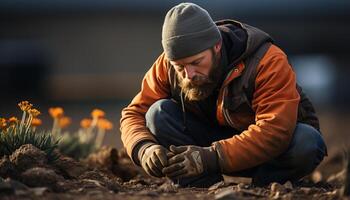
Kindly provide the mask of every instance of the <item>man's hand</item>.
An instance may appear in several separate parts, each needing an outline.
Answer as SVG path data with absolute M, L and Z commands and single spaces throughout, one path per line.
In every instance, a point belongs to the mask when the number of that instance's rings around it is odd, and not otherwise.
M 167 154 L 170 158 L 168 161 L 168 167 L 164 168 L 162 172 L 167 176 L 174 179 L 190 177 L 196 176 L 200 175 L 204 173 L 214 173 L 218 172 L 219 168 L 217 154 L 213 147 L 201 147 L 192 145 L 184 146 L 180 146 L 176 147 L 172 145 L 170 148 L 171 152 Z
M 154 145 L 149 146 L 146 148 L 141 156 L 141 160 L 140 158 L 142 168 L 146 171 L 146 173 L 152 176 L 158 177 L 162 177 L 165 175 L 162 173 L 162 169 L 168 165 L 168 160 L 167 156 L 168 150 L 162 146 L 157 144 L 152 144 Z

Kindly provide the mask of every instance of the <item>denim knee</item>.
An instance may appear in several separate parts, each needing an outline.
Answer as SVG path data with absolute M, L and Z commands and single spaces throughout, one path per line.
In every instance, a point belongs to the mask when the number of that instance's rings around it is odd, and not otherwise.
M 326 154 L 326 146 L 320 132 L 311 126 L 303 123 L 297 123 L 292 140 L 288 150 L 287 149 L 286 155 L 289 159 L 288 158 L 289 165 L 293 168 L 297 169 L 298 171 L 302 171 L 307 174 L 313 171 L 319 164 L 323 159 Z
M 161 134 L 163 132 L 162 130 L 164 127 L 166 121 L 169 120 L 171 115 L 176 115 L 176 113 L 178 109 L 178 105 L 173 101 L 169 99 L 161 99 L 152 104 L 148 110 L 145 117 L 146 121 L 146 126 L 148 127 L 152 134 L 157 135 Z

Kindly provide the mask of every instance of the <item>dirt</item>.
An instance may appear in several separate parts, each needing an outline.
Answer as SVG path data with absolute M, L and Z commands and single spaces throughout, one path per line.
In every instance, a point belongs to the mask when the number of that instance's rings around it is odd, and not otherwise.
M 225 181 L 220 182 L 208 188 L 181 188 L 166 178 L 158 179 L 147 176 L 141 169 L 133 164 L 126 154 L 124 149 L 118 150 L 111 147 L 104 147 L 99 151 L 91 155 L 85 160 L 77 161 L 61 154 L 55 162 L 48 162 L 43 152 L 31 145 L 24 145 L 8 157 L 4 156 L 0 161 L 0 199 L 114 199 L 209 199 L 341 199 L 343 194 L 347 171 L 339 166 L 342 155 L 331 155 L 335 158 L 330 159 L 312 174 L 296 184 L 288 182 L 284 184 L 273 183 L 265 187 L 253 187 L 250 183 L 250 179 L 234 177 L 224 177 Z

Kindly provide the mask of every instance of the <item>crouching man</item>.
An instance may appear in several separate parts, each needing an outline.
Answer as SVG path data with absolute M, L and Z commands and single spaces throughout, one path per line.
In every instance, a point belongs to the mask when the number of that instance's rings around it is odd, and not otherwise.
M 296 82 L 296 78 L 284 52 L 275 45 L 268 34 L 254 27 L 232 20 L 213 21 L 207 11 L 197 5 L 190 3 L 182 3 L 169 10 L 165 17 L 162 32 L 162 45 L 164 51 L 145 75 L 141 90 L 127 107 L 123 109 L 121 120 L 121 137 L 129 155 L 136 164 L 141 166 L 150 176 L 161 177 L 166 176 L 183 186 L 207 187 L 222 180 L 222 174 L 237 176 L 251 177 L 254 185 L 260 186 L 275 182 L 296 181 L 313 171 L 327 153 L 320 131 L 318 118 L 310 101 Z

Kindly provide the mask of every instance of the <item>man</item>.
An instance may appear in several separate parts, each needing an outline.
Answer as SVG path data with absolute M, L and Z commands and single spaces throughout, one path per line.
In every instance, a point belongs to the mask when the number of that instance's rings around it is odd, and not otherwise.
M 162 32 L 162 45 L 164 50 L 144 77 L 141 90 L 122 112 L 121 125 L 122 140 L 129 155 L 136 164 L 141 166 L 150 176 L 161 177 L 166 176 L 183 186 L 207 187 L 222 179 L 222 174 L 251 177 L 254 185 L 265 185 L 275 181 L 282 183 L 289 180 L 296 181 L 313 171 L 327 153 L 325 145 L 320 132 L 318 119 L 311 103 L 296 83 L 296 77 L 283 51 L 273 44 L 269 35 L 254 27 L 232 20 L 225 20 L 214 23 L 206 10 L 192 3 L 182 3 L 169 10 L 165 17 Z

